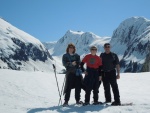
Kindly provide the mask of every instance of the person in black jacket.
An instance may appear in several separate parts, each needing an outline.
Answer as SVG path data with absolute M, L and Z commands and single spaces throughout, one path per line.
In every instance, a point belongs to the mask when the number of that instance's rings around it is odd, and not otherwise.
M 81 82 L 82 84 L 82 74 L 77 76 L 76 73 L 76 69 L 79 68 L 80 61 L 80 57 L 76 52 L 75 54 L 76 49 L 74 45 L 75 44 L 70 43 L 72 44 L 68 44 L 68 46 L 66 50 L 66 54 L 64 54 L 62 60 L 63 66 L 65 66 L 67 72 L 66 73 L 66 79 L 64 91 L 65 99 L 64 99 L 65 101 L 63 105 L 63 106 L 67 106 L 68 104 L 68 102 L 70 98 L 71 89 L 75 88 L 75 96 L 76 104 L 82 104 L 80 100 L 81 84 L 82 86 Z
M 104 46 L 105 51 L 103 54 L 102 52 L 100 56 L 102 60 L 102 71 L 103 69 L 102 79 L 105 92 L 105 99 L 106 99 L 105 103 L 107 103 L 111 102 L 111 98 L 110 85 L 111 85 L 113 93 L 114 93 L 114 100 L 116 101 L 112 102 L 112 105 L 121 105 L 120 98 L 119 90 L 117 82 L 117 79 L 120 79 L 120 69 L 118 56 L 114 53 L 110 51 L 110 45 L 111 44 L 108 43 L 104 44 Z M 116 72 L 117 70 L 117 74 L 116 76 Z

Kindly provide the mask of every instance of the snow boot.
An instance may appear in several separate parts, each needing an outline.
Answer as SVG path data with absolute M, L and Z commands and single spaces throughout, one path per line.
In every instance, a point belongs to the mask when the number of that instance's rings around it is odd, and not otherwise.
M 111 105 L 114 106 L 120 106 L 121 104 L 121 102 L 118 102 L 114 101 L 114 103 L 113 101 Z
M 79 105 L 83 105 L 83 102 L 81 101 L 76 101 L 76 104 Z
M 83 106 L 91 105 L 90 104 L 89 102 L 85 102 L 84 104 L 83 102 Z
M 95 105 L 103 104 L 104 103 L 100 102 L 97 101 L 92 104 Z
M 111 103 L 111 101 L 105 101 L 104 104 Z
M 63 107 L 69 106 L 68 103 L 69 102 L 64 102 Z

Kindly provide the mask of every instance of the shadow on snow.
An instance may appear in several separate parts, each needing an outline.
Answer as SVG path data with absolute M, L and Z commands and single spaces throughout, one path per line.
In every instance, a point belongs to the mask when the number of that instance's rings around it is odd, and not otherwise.
M 71 112 L 80 112 L 84 113 L 88 111 L 92 112 L 96 112 L 97 110 L 97 112 L 102 110 L 110 106 L 99 105 L 95 105 L 83 106 L 77 106 L 74 104 L 66 107 L 59 106 L 55 106 L 47 108 L 37 108 L 31 109 L 26 113 L 33 113 L 47 111 L 52 111 L 64 113 Z

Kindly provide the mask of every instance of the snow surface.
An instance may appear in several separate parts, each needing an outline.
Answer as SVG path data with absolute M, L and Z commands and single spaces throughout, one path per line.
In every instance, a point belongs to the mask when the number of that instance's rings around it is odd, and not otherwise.
M 101 105 L 93 106 L 94 105 L 84 107 L 75 105 L 74 92 L 74 90 L 72 90 L 71 97 L 69 102 L 70 106 L 66 107 L 58 106 L 59 95 L 58 94 L 54 73 L 51 71 L 50 73 L 36 72 L 26 72 L 22 71 L 4 70 L 0 69 L 0 113 L 63 113 L 73 112 L 76 113 L 149 113 L 150 111 L 150 87 L 149 83 L 150 79 L 150 73 L 129 73 L 121 74 L 121 78 L 118 82 L 120 91 L 121 98 L 121 102 L 124 103 L 129 102 L 133 102 L 134 106 L 119 106 L 115 107 L 111 106 L 105 106 Z M 61 89 L 64 78 L 64 74 L 57 74 L 59 84 Z M 104 94 L 103 87 L 102 84 L 100 88 L 99 99 L 100 101 L 104 101 Z M 85 95 L 84 91 L 82 91 L 81 96 L 81 100 L 84 100 L 84 95 Z M 92 94 L 91 96 L 91 102 L 92 100 Z

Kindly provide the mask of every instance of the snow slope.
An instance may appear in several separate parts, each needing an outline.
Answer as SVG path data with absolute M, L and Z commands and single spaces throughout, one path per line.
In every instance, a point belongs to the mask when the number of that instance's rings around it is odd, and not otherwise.
M 0 68 L 4 68 L 16 70 L 35 71 L 33 70 L 40 71 L 48 71 L 50 70 L 50 66 L 48 66 L 52 64 L 52 58 L 48 51 L 42 43 L 37 39 L 21 30 L 17 28 L 10 24 L 6 21 L 1 18 L 0 19 Z
M 111 107 L 96 105 L 98 106 L 87 106 L 83 107 L 74 105 L 75 101 L 74 96 L 74 91 L 72 91 L 71 98 L 69 102 L 70 106 L 65 108 L 61 107 L 62 106 L 57 106 L 58 104 L 59 96 L 57 90 L 54 74 L 53 72 L 48 73 L 36 72 L 28 72 L 9 70 L 2 70 L 1 68 L 0 73 L 0 113 L 58 113 L 62 112 L 66 113 L 70 112 L 79 113 L 149 113 L 150 109 L 150 97 L 149 99 L 150 91 L 150 87 L 149 83 L 150 79 L 150 73 L 137 73 L 133 74 L 128 73 L 124 74 L 121 74 L 121 78 L 118 82 L 120 91 L 121 98 L 121 102 L 123 103 L 128 102 L 133 102 L 135 106 L 125 106 Z M 64 74 L 57 74 L 60 87 L 61 89 L 64 78 Z M 104 101 L 103 87 L 101 84 L 99 98 L 100 101 Z M 82 91 L 81 101 L 82 100 L 84 100 L 84 91 Z M 91 97 L 91 102 L 92 100 L 92 95 Z
M 55 45 L 57 42 L 58 41 L 53 41 L 55 42 L 43 42 L 43 45 L 48 49 L 50 53 L 53 53 L 53 49 Z

